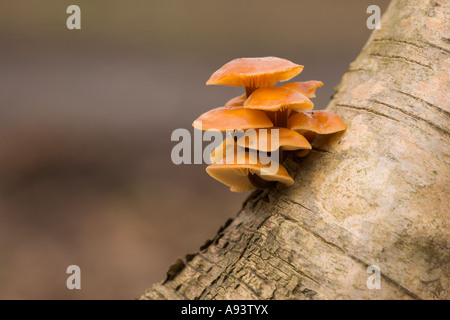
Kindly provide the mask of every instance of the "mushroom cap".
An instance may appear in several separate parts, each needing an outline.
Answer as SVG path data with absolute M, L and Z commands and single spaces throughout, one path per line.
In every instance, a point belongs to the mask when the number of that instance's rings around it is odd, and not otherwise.
M 282 86 L 281 87 L 290 89 L 299 92 L 304 95 L 308 98 L 312 98 L 316 97 L 315 92 L 318 87 L 322 87 L 323 83 L 320 81 L 310 80 L 312 81 L 300 82 L 295 82 L 286 84 Z
M 310 152 L 310 150 L 301 150 L 299 151 L 294 151 L 294 157 L 303 157 L 307 156 Z
M 269 170 L 270 165 L 264 165 L 259 162 L 253 163 L 250 162 L 250 156 L 248 152 L 245 152 L 236 157 L 234 162 L 222 164 L 213 164 L 207 167 L 206 170 L 209 175 L 215 179 L 230 187 L 230 190 L 236 192 L 240 192 L 257 189 L 251 182 L 248 176 L 250 174 L 255 174 L 267 181 L 275 181 L 283 183 L 289 186 L 294 184 L 294 181 L 285 168 L 280 164 L 278 164 L 278 171 L 274 174 L 262 174 L 265 173 L 269 173 L 268 168 Z
M 307 139 L 299 133 L 295 131 L 284 128 L 274 127 L 276 128 L 264 129 L 260 129 L 252 130 L 245 135 L 241 136 L 237 141 L 237 145 L 243 148 L 245 148 L 267 152 L 271 152 L 275 151 L 280 147 L 286 150 L 311 149 L 311 146 Z M 271 145 L 272 137 L 272 130 L 278 129 L 278 139 L 279 137 L 278 145 Z M 266 134 L 260 134 L 261 130 L 266 130 Z
M 232 107 L 242 107 L 244 103 L 247 98 L 246 94 L 245 94 L 238 96 L 229 100 L 225 103 L 225 106 Z
M 265 128 L 272 127 L 273 123 L 263 111 L 247 109 L 240 107 L 219 107 L 204 113 L 193 122 L 193 127 L 202 130 L 215 130 L 220 131 L 256 128 Z
M 308 111 L 295 113 L 294 115 L 290 116 L 287 123 L 287 127 L 292 130 L 300 131 L 300 133 L 304 131 L 311 131 L 320 134 L 329 134 L 334 133 L 345 130 L 346 126 L 342 119 L 337 115 L 332 112 L 324 110 L 317 110 L 315 111 Z
M 256 88 L 263 87 L 273 86 L 279 81 L 286 81 L 299 74 L 302 70 L 304 66 L 295 64 L 285 59 L 274 57 L 262 57 L 260 58 L 240 58 L 232 60 L 213 73 L 209 80 L 206 83 L 206 85 L 224 85 L 229 86 L 252 87 Z
M 296 91 L 281 87 L 268 87 L 266 88 L 262 88 L 255 90 L 245 102 L 244 105 L 245 108 L 262 110 L 267 111 L 279 111 L 287 109 L 294 110 L 308 110 L 313 109 L 314 105 L 306 96 Z

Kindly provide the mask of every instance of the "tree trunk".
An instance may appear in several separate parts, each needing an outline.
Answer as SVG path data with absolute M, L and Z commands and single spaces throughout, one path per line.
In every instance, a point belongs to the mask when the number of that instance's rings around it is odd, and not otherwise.
M 249 197 L 235 219 L 228 223 L 194 255 L 187 255 L 186 263 L 180 260 L 170 268 L 167 279 L 148 290 L 142 299 L 448 299 L 450 267 L 449 250 L 449 185 L 450 159 L 448 94 L 450 55 L 448 20 L 450 6 L 447 0 L 393 0 L 382 19 L 382 28 L 374 32 L 358 57 L 344 76 L 328 108 L 342 117 L 348 126 L 347 132 L 317 139 L 309 156 L 297 161 L 287 160 L 287 166 L 296 181 L 295 186 L 255 192 Z M 371 274 L 367 270 L 370 265 L 376 265 L 381 270 L 381 289 L 368 289 L 367 282 Z

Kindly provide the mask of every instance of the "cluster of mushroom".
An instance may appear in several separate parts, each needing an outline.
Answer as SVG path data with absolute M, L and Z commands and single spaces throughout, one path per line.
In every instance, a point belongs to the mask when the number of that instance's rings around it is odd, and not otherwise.
M 253 129 L 250 138 L 245 135 L 238 137 L 233 134 L 223 141 L 211 154 L 211 163 L 206 170 L 210 176 L 230 187 L 231 191 L 239 192 L 270 187 L 277 182 L 290 186 L 295 182 L 281 163 L 284 157 L 283 153 L 288 153 L 295 157 L 306 156 L 311 148 L 310 143 L 317 134 L 330 134 L 345 130 L 346 126 L 340 117 L 331 112 L 322 110 L 311 111 L 314 106 L 309 98 L 315 97 L 315 90 L 324 84 L 319 81 L 296 82 L 274 87 L 277 82 L 290 80 L 302 71 L 304 67 L 284 59 L 272 57 L 262 58 L 243 58 L 230 61 L 214 73 L 206 83 L 208 85 L 245 86 L 245 93 L 228 101 L 225 106 L 213 109 L 201 115 L 193 124 L 196 129 L 205 130 L 215 130 L 223 132 L 245 132 Z M 257 159 L 250 162 L 250 151 L 265 152 L 278 152 L 277 172 L 268 172 L 269 165 Z M 276 128 L 277 144 L 270 143 L 270 137 Z M 227 157 L 230 153 L 236 156 Z

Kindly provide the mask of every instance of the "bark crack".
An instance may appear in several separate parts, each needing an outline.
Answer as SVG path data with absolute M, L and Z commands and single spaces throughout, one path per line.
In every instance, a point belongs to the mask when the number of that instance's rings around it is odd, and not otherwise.
M 450 54 L 450 50 L 447 49 L 439 46 L 435 44 L 428 42 L 417 40 L 417 42 L 414 42 L 403 39 L 395 38 L 376 38 L 378 39 L 373 39 L 374 42 L 391 42 L 401 44 L 407 44 L 424 50 L 428 50 L 427 46 L 438 50 L 442 51 L 443 53 Z M 421 43 L 425 45 L 425 46 L 424 46 L 418 43 Z
M 276 257 L 269 251 L 265 248 L 255 243 L 253 243 L 260 251 L 264 251 L 270 255 L 284 263 L 292 268 L 296 274 L 297 273 L 300 277 L 305 278 L 306 278 L 317 284 L 319 284 L 312 276 L 308 275 L 293 265 L 288 261 L 285 260 L 280 257 Z M 271 266 L 275 269 L 281 272 L 281 270 L 277 269 L 278 268 L 274 266 L 266 259 L 262 259 L 264 260 Z M 280 250 L 283 250 L 281 247 L 280 248 Z
M 338 107 L 342 107 L 355 110 L 364 111 L 375 115 L 383 117 L 396 122 L 398 122 L 400 121 L 396 119 L 385 114 L 371 109 L 366 107 L 361 107 L 353 105 L 339 103 L 335 105 Z
M 441 113 L 442 113 L 448 117 L 450 117 L 450 112 L 447 111 L 423 99 L 406 92 L 399 90 L 394 90 L 399 93 L 407 96 L 423 104 L 427 105 L 431 107 L 437 111 Z
M 398 107 L 391 104 L 374 99 L 369 99 L 368 101 L 383 105 L 389 108 L 400 112 L 419 121 L 423 122 L 435 129 L 446 135 L 450 135 L 450 133 L 445 130 L 442 128 L 436 125 L 430 121 L 421 117 L 410 112 L 408 112 Z
M 363 71 L 365 72 L 369 72 L 372 70 L 362 68 L 359 68 L 355 69 L 351 69 L 344 73 L 348 74 L 346 73 L 351 73 Z
M 313 210 L 296 201 L 295 200 L 284 197 L 283 200 L 284 198 L 284 200 L 296 205 L 300 206 L 305 209 L 311 212 L 312 213 L 316 214 Z
M 429 65 L 425 64 L 422 63 L 415 60 L 410 59 L 403 56 L 395 55 L 384 54 L 378 53 L 369 53 L 370 57 L 371 56 L 382 58 L 397 60 L 413 64 L 432 70 L 434 70 L 434 68 Z

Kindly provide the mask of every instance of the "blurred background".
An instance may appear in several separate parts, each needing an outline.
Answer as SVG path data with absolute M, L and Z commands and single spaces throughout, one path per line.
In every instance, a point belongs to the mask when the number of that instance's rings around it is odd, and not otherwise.
M 316 108 L 325 107 L 342 75 L 357 55 L 371 33 L 366 27 L 366 7 L 376 3 L 384 13 L 388 0 L 245 1 L 229 0 L 154 1 L 142 0 L 123 1 L 103 0 L 51 1 L 0 0 L 0 299 L 133 299 L 139 297 L 152 283 L 162 280 L 169 265 L 185 253 L 196 252 L 206 239 L 212 237 L 227 218 L 235 216 L 247 194 L 235 194 L 208 176 L 203 165 L 174 165 L 171 161 L 171 132 L 177 128 L 189 128 L 197 116 L 241 93 L 243 89 L 204 85 L 210 75 L 225 63 L 236 57 L 278 56 L 306 66 L 295 81 L 320 80 L 326 84 L 317 91 Z M 66 285 L 66 267 L 73 264 L 80 265 L 82 290 L 67 290 Z M 66 9 L 71 3 L 81 7 L 81 30 L 68 30 Z

